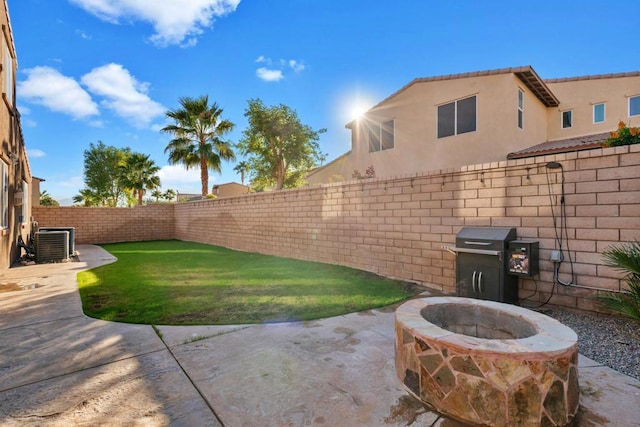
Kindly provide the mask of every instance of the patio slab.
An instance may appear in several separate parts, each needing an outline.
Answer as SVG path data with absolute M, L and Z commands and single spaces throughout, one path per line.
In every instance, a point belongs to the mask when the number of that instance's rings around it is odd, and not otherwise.
M 278 324 L 215 326 L 159 326 L 161 340 L 151 326 L 112 323 L 88 318 L 82 314 L 75 276 L 76 272 L 114 260 L 99 247 L 79 245 L 80 262 L 31 266 L 12 269 L 0 277 L 0 283 L 13 283 L 28 290 L 0 293 L 0 424 L 13 426 L 38 425 L 52 426 L 114 424 L 122 425 L 299 426 L 404 426 L 411 425 L 462 426 L 425 408 L 405 392 L 395 374 L 394 359 L 394 311 L 391 307 L 314 321 Z M 605 426 L 634 425 L 640 417 L 640 382 L 580 355 L 579 368 L 581 408 L 577 422 L 578 426 Z

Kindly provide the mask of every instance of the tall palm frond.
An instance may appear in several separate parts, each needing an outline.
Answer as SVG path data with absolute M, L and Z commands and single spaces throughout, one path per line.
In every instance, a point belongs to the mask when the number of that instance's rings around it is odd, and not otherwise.
M 221 173 L 221 160 L 235 160 L 235 155 L 231 143 L 222 139 L 224 135 L 232 131 L 234 127 L 233 123 L 220 117 L 223 111 L 215 102 L 210 107 L 207 95 L 196 98 L 182 97 L 179 101 L 181 108 L 166 112 L 166 117 L 173 120 L 172 124 L 166 126 L 160 131 L 174 135 L 174 139 L 170 141 L 165 149 L 171 164 L 182 164 L 188 169 L 199 166 L 201 174 L 202 195 L 206 196 L 209 192 L 208 179 L 208 169 Z

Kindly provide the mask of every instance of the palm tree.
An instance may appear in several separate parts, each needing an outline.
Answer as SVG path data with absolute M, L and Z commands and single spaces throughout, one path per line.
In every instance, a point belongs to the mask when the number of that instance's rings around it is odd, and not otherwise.
M 244 161 L 240 161 L 234 168 L 233 170 L 241 175 L 241 182 L 244 186 L 244 180 L 245 176 L 249 171 L 250 170 L 250 166 L 248 162 Z
M 48 190 L 44 190 L 40 192 L 40 199 L 39 201 L 41 206 L 59 206 L 59 203 L 46 191 Z
M 78 195 L 73 196 L 73 202 L 76 204 L 81 204 L 86 207 L 93 206 L 97 206 L 104 205 L 104 200 L 101 199 L 95 192 L 90 189 L 85 188 L 80 190 Z
M 164 152 L 169 154 L 169 163 L 174 164 L 182 164 L 188 169 L 199 165 L 201 174 L 202 196 L 208 195 L 208 172 L 209 168 L 217 172 L 221 172 L 221 159 L 228 160 L 234 160 L 235 156 L 230 143 L 221 139 L 226 134 L 235 127 L 232 122 L 220 118 L 223 111 L 215 102 L 209 107 L 207 95 L 197 98 L 190 98 L 186 97 L 180 98 L 179 102 L 182 108 L 166 112 L 166 117 L 173 120 L 174 124 L 165 127 L 160 131 L 172 134 L 175 138 L 170 141 Z
M 120 181 L 122 186 L 131 190 L 134 197 L 137 197 L 138 205 L 142 205 L 143 196 L 147 190 L 152 190 L 160 187 L 160 180 L 157 174 L 160 169 L 150 157 L 151 156 L 139 153 L 133 153 L 126 159 L 125 164 L 120 167 Z

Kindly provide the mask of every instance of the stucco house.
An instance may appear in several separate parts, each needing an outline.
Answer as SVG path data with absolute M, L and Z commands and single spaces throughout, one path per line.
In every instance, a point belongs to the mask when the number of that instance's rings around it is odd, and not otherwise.
M 2 33 L 0 45 L 1 64 L 0 77 L 2 102 L 0 108 L 0 136 L 2 143 L 0 149 L 0 175 L 2 182 L 0 189 L 0 274 L 9 268 L 11 264 L 19 258 L 20 250 L 17 246 L 18 236 L 22 235 L 26 241 L 30 231 L 31 203 L 30 188 L 32 179 L 21 129 L 20 116 L 16 106 L 15 86 L 15 79 L 17 68 L 17 60 L 14 42 L 10 22 L 7 1 L 3 0 L 1 5 L 0 18 Z
M 345 126 L 352 131 L 352 149 L 325 166 L 313 170 L 307 177 L 309 185 L 353 179 L 354 171 L 364 176 L 366 169 L 373 166 L 376 177 L 395 176 L 536 155 L 598 147 L 617 127 L 619 121 L 636 126 L 640 125 L 640 72 L 542 80 L 531 66 L 517 67 L 415 79 L 373 107 L 364 114 Z
M 250 187 L 245 185 L 234 182 L 228 182 L 230 183 L 217 184 L 212 187 L 212 194 L 216 195 L 218 198 L 233 197 L 242 195 L 250 193 Z

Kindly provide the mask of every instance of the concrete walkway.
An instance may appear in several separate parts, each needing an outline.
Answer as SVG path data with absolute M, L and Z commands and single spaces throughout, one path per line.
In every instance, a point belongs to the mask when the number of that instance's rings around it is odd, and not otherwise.
M 160 337 L 151 326 L 111 323 L 83 316 L 75 276 L 77 272 L 115 261 L 99 247 L 79 245 L 79 262 L 39 265 L 15 268 L 0 276 L 0 425 L 16 426 L 31 425 L 62 426 L 79 425 L 272 426 L 460 426 L 424 408 L 405 393 L 394 372 L 394 309 L 374 310 L 310 322 L 262 325 L 228 326 L 157 327 Z M 640 382 L 580 356 L 581 411 L 577 426 L 633 426 L 640 420 Z

